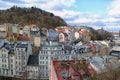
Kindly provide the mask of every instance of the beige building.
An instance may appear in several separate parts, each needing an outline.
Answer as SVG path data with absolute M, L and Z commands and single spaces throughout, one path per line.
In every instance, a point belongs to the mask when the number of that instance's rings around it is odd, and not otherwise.
M 34 46 L 39 47 L 40 47 L 40 41 L 41 43 L 40 36 L 35 36 L 34 39 Z
M 6 31 L 6 27 L 4 25 L 0 25 L 0 31 Z

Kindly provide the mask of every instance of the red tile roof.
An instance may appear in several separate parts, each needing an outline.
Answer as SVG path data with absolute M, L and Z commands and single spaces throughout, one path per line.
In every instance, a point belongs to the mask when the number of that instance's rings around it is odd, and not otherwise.
M 52 63 L 53 67 L 51 68 L 55 68 L 51 70 L 55 70 L 56 74 L 53 75 L 56 75 L 57 79 L 62 80 L 67 80 L 65 78 L 69 77 L 69 80 L 81 80 L 89 75 L 90 76 L 94 75 L 96 72 L 95 71 L 86 60 L 83 60 L 79 61 L 81 60 L 74 61 L 76 60 L 72 60 L 68 61 L 52 61 L 53 65 Z M 51 78 L 50 80 L 52 80 Z
M 19 36 L 18 39 L 18 41 L 29 41 L 31 39 L 29 37 L 25 36 Z

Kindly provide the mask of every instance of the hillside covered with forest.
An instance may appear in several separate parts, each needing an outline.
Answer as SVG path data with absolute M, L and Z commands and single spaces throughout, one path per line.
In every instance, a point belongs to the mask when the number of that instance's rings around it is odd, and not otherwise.
M 15 23 L 22 25 L 37 24 L 38 26 L 47 27 L 54 27 L 52 28 L 59 26 L 63 26 L 67 25 L 65 21 L 61 18 L 59 16 L 55 16 L 54 14 L 43 10 L 35 7 L 27 8 L 22 8 L 15 6 L 14 6 L 9 9 L 4 10 L 0 10 L 0 24 L 6 23 L 10 23 L 17 24 Z

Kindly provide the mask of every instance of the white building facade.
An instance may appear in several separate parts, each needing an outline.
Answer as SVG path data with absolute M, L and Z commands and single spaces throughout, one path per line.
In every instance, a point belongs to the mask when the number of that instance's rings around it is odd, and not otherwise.
M 27 63 L 29 55 L 33 52 L 31 50 L 31 46 L 30 44 L 16 43 L 17 44 L 4 43 L 4 44 L 0 49 L 0 76 L 16 77 L 24 76 L 23 75 L 23 74 L 26 70 Z

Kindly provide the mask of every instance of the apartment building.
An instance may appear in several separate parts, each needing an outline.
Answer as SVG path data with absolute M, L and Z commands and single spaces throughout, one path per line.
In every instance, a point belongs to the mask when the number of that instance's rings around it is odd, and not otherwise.
M 38 80 L 39 80 L 40 76 L 39 75 L 39 59 L 37 55 L 30 55 L 27 63 L 27 72 L 26 73 L 27 79 Z
M 49 78 L 50 64 L 51 60 L 53 59 L 57 59 L 58 57 L 54 55 L 58 54 L 62 54 L 61 55 L 65 52 L 62 50 L 62 45 L 60 43 L 56 42 L 50 42 L 52 41 L 48 42 L 44 42 L 42 45 L 41 43 L 41 49 L 39 55 L 39 59 L 40 73 L 40 78 L 43 79 L 48 79 Z
M 15 71 L 16 75 L 17 76 L 23 76 L 23 75 L 26 70 L 27 63 L 28 61 L 29 55 L 33 54 L 32 53 L 31 45 L 29 43 L 25 42 L 21 42 L 17 44 L 15 48 L 15 52 L 14 50 L 15 54 L 15 67 L 16 73 Z
M 5 76 L 13 77 L 15 74 L 15 63 L 14 65 L 15 61 L 14 48 L 14 44 L 4 43 L 4 44 L 0 49 L 0 75 Z

